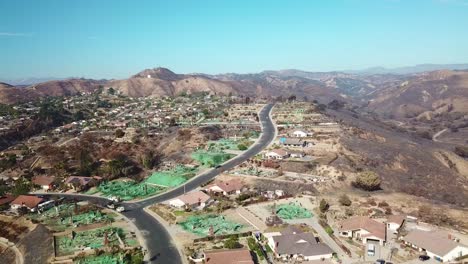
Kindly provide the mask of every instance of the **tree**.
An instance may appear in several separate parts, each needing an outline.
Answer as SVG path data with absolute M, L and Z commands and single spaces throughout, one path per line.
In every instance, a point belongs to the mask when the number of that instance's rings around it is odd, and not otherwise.
M 379 190 L 380 188 L 381 180 L 379 176 L 375 172 L 371 171 L 364 171 L 360 173 L 359 173 L 354 182 L 353 181 L 353 186 L 364 190 L 369 191 Z
M 287 100 L 290 102 L 296 101 L 296 96 L 294 95 L 290 95 L 292 96 L 289 96 Z
M 353 203 L 352 202 L 349 197 L 345 194 L 341 195 L 339 199 L 339 203 L 344 206 L 349 206 Z
M 125 134 L 126 133 L 121 130 L 123 129 L 117 129 L 115 132 L 115 136 L 118 138 L 122 138 Z
M 320 212 L 324 213 L 328 211 L 329 207 L 329 206 L 328 202 L 324 199 L 321 199 L 319 207 L 320 211 Z
M 228 238 L 230 239 L 225 240 L 224 243 L 224 247 L 228 249 L 231 249 L 242 248 L 242 246 L 239 242 L 238 237 L 235 235 L 232 236 Z
M 113 95 L 115 94 L 115 89 L 112 87 L 111 86 L 108 90 L 108 94 Z
M 81 148 L 79 152 L 79 157 L 80 164 L 79 171 L 81 175 L 85 176 L 89 176 L 92 174 L 93 170 L 93 160 L 91 156 L 88 151 L 82 148 Z
M 238 146 L 237 146 L 239 150 L 241 150 L 242 151 L 248 149 L 246 148 L 248 147 L 243 144 L 238 144 Z
M 459 156 L 464 158 L 468 158 L 468 147 L 464 146 L 459 146 L 455 147 L 455 151 L 454 149 L 455 154 L 459 155 Z
M 12 190 L 12 194 L 15 196 L 24 195 L 28 193 L 31 189 L 31 184 L 25 180 L 21 179 L 20 179 L 15 182 L 15 185 Z
M 0 197 L 4 195 L 9 189 L 8 185 L 6 183 L 3 179 L 0 179 Z
M 317 110 L 320 112 L 324 112 L 326 109 L 326 105 L 322 104 L 320 104 L 317 106 Z
M 156 153 L 152 150 L 148 150 L 140 157 L 140 161 L 143 167 L 144 167 L 147 169 L 151 169 L 159 163 L 161 157 L 159 156 L 161 155 Z
M 345 103 L 341 101 L 334 99 L 336 100 L 331 101 L 328 105 L 328 108 L 335 110 L 337 110 L 343 108 L 345 105 Z

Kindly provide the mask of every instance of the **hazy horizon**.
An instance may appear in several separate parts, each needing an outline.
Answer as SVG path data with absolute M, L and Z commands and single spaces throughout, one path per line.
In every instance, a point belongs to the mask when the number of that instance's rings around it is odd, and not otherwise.
M 125 79 L 137 73 L 146 69 L 163 68 L 169 69 L 177 74 L 205 74 L 212 75 L 235 74 L 255 74 L 267 71 L 281 71 L 294 70 L 306 72 L 312 72 L 316 73 L 321 72 L 342 72 L 347 73 L 356 72 L 360 72 L 364 73 L 369 70 L 378 69 L 384 69 L 390 71 L 405 68 L 409 68 L 421 66 L 427 66 L 464 65 L 463 69 L 468 69 L 468 63 L 452 63 L 448 64 L 426 63 L 411 65 L 404 65 L 399 67 L 395 67 L 391 68 L 382 66 L 376 66 L 360 69 L 347 69 L 324 71 L 315 71 L 311 70 L 294 68 L 274 69 L 265 69 L 260 71 L 254 72 L 224 72 L 216 73 L 194 72 L 176 72 L 169 68 L 168 67 L 160 66 L 153 67 L 142 69 L 137 72 L 132 73 L 128 76 L 123 77 L 119 78 L 105 78 L 81 76 L 78 75 L 74 76 L 64 76 L 60 77 L 54 76 L 29 76 L 17 78 L 4 78 L 0 75 L 0 81 L 4 82 L 7 81 L 13 81 L 17 82 L 22 80 L 35 79 L 48 81 L 49 80 L 58 80 L 78 78 L 91 79 L 99 80 L 102 79 L 110 80 L 113 79 Z

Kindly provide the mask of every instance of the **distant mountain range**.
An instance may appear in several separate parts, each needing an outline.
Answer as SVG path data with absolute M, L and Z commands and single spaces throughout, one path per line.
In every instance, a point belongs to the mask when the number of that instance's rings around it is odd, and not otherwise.
M 362 70 L 350 70 L 344 72 L 355 74 L 412 74 L 430 71 L 445 70 L 468 70 L 468 64 L 419 64 L 419 65 L 404 67 L 392 68 L 378 67 L 374 67 Z
M 11 85 L 18 86 L 28 86 L 34 84 L 46 82 L 54 80 L 60 80 L 69 79 L 67 78 L 59 78 L 49 77 L 45 77 L 43 78 L 32 78 L 12 79 L 0 79 L 1 82 L 7 83 Z
M 184 92 L 190 93 L 203 92 L 218 94 L 235 94 L 249 96 L 274 97 L 282 96 L 286 97 L 294 95 L 298 98 L 304 98 L 326 103 L 335 99 L 349 102 L 366 107 L 375 112 L 400 117 L 414 116 L 455 111 L 468 113 L 468 71 L 463 68 L 468 68 L 468 64 L 459 64 L 455 65 L 420 65 L 413 67 L 385 70 L 381 68 L 370 70 L 366 73 L 334 72 L 311 72 L 296 70 L 265 71 L 252 74 L 237 74 L 233 73 L 213 75 L 203 74 L 177 74 L 165 68 L 146 69 L 126 79 L 116 80 L 70 79 L 62 80 L 53 80 L 26 86 L 26 87 L 0 83 L 0 103 L 13 103 L 32 100 L 48 96 L 68 96 L 83 92 L 92 92 L 102 86 L 106 89 L 111 87 L 126 95 L 134 97 L 146 97 L 175 96 Z M 440 68 L 452 68 L 448 70 L 432 70 Z M 397 74 L 393 72 L 403 72 L 406 74 Z M 429 71 L 418 72 L 426 69 L 432 69 Z

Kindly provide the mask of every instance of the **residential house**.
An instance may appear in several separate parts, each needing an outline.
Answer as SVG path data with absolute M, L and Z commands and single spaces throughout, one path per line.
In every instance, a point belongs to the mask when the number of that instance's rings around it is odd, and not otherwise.
M 35 196 L 27 195 L 21 195 L 11 202 L 11 208 L 15 210 L 17 210 L 22 207 L 26 207 L 29 210 L 33 212 L 36 211 L 37 207 L 43 200 L 44 199 Z
M 96 176 L 92 177 L 78 176 L 69 176 L 65 181 L 65 183 L 68 187 L 78 191 L 81 190 L 85 190 L 96 185 L 103 178 Z
M 295 131 L 294 131 L 292 135 L 295 137 L 305 137 L 312 136 L 312 133 L 309 133 L 301 130 L 297 130 Z
M 403 226 L 405 222 L 406 216 L 402 215 L 392 215 L 388 217 L 386 222 L 387 226 L 387 229 L 391 231 L 396 232 Z
M 285 196 L 285 192 L 282 190 L 277 190 L 273 191 L 269 190 L 265 192 L 264 191 L 263 196 L 269 199 L 273 199 L 280 198 L 284 196 Z
M 37 176 L 33 177 L 32 182 L 34 184 L 40 186 L 41 189 L 45 191 L 47 191 L 53 188 L 53 182 L 55 181 L 55 177 L 51 176 L 47 176 L 41 175 L 42 176 Z
M 289 153 L 287 151 L 280 149 L 275 149 L 266 153 L 265 156 L 266 158 L 271 159 L 281 160 L 285 159 L 289 157 Z
M 289 138 L 282 137 L 279 141 L 280 145 L 281 145 L 289 147 L 304 147 L 308 146 L 308 143 L 305 141 L 299 138 Z
M 212 201 L 211 197 L 205 193 L 201 191 L 193 191 L 177 197 L 169 201 L 169 205 L 173 207 L 180 208 L 188 208 L 193 209 L 200 210 L 204 208 L 209 205 Z
M 287 260 L 293 259 L 310 261 L 312 260 L 331 259 L 334 252 L 328 245 L 319 242 L 317 238 L 311 233 L 306 233 L 299 229 L 292 226 L 289 226 L 280 232 L 268 233 L 264 234 L 268 241 L 268 244 L 273 251 L 275 256 L 280 259 Z
M 228 181 L 216 181 L 212 184 L 207 186 L 204 191 L 216 193 L 221 193 L 225 196 L 236 194 L 240 194 L 245 187 L 245 186 L 241 180 L 237 179 L 232 179 Z
M 434 231 L 412 230 L 405 236 L 400 239 L 407 245 L 420 251 L 420 252 L 424 252 L 430 257 L 442 262 L 446 262 L 454 260 L 459 257 L 463 256 L 468 255 L 468 246 L 459 243 L 455 241 L 449 233 L 441 231 Z
M 289 151 L 290 157 L 295 158 L 303 158 L 305 155 L 305 153 L 300 151 Z
M 338 228 L 340 236 L 345 237 L 353 238 L 362 241 L 364 245 L 370 241 L 378 242 L 382 246 L 386 241 L 386 225 L 370 218 L 365 216 L 357 216 L 349 218 L 338 223 Z
M 253 264 L 255 263 L 249 250 L 247 249 L 230 249 L 228 250 L 217 250 L 205 251 L 204 263 L 209 264 Z

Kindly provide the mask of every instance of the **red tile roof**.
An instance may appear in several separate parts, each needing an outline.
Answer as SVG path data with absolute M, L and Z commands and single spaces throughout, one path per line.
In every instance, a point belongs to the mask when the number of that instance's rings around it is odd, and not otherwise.
M 234 249 L 230 250 L 221 250 L 205 251 L 205 263 L 210 264 L 254 264 L 252 257 L 249 250 L 245 249 Z
M 50 176 L 34 176 L 32 180 L 33 183 L 42 186 L 50 186 L 48 185 L 52 184 L 55 179 L 54 177 Z
M 34 208 L 40 203 L 44 200 L 43 199 L 35 196 L 23 195 L 19 195 L 15 200 L 10 203 L 12 204 L 19 205 L 23 205 L 29 208 Z

